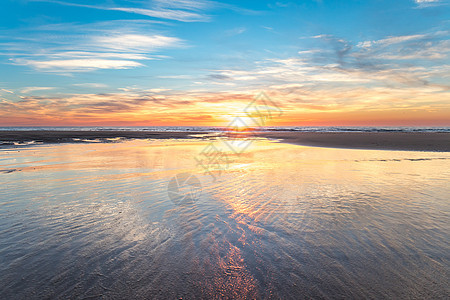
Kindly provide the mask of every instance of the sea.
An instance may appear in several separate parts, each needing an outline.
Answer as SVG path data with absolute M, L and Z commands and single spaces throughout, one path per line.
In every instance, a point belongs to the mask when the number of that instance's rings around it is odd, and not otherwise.
M 227 127 L 219 126 L 130 126 L 126 127 L 120 126 L 77 126 L 69 127 L 47 126 L 41 126 L 28 127 L 0 127 L 0 131 L 40 131 L 44 130 L 79 131 L 133 131 L 168 132 L 219 132 L 227 129 Z M 395 127 L 391 126 L 387 127 L 366 127 L 356 126 L 344 127 L 340 126 L 336 127 L 324 126 L 320 127 L 302 126 L 281 126 L 273 127 L 264 126 L 255 128 L 253 128 L 259 131 L 287 131 L 310 132 L 450 132 L 450 127 Z

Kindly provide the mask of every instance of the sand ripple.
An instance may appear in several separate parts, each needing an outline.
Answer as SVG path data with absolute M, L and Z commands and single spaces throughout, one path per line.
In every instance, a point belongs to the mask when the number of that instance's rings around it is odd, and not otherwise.
M 125 299 L 213 299 L 388 298 L 435 299 L 449 297 L 450 254 L 449 157 L 443 153 L 345 150 L 312 148 L 258 141 L 259 145 L 240 157 L 214 181 L 197 167 L 192 157 L 201 150 L 205 142 L 164 142 L 165 148 L 143 141 L 130 141 L 116 144 L 63 145 L 30 147 L 23 151 L 3 150 L 0 163 L 0 294 L 2 299 L 59 298 L 83 299 L 100 298 Z M 195 173 L 202 183 L 201 197 L 189 205 L 175 205 L 168 197 L 167 184 L 174 175 L 187 171 Z

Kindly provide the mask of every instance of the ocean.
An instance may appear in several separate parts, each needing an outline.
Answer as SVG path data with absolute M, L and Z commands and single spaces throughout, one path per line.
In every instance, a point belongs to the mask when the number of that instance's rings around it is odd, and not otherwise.
M 227 127 L 201 126 L 131 126 L 127 127 L 119 126 L 83 126 L 65 127 L 45 126 L 43 127 L 35 126 L 33 127 L 0 127 L 0 131 L 17 131 L 21 130 L 30 131 L 52 130 L 73 131 L 146 131 L 155 132 L 159 131 L 166 132 L 219 132 L 227 129 Z M 259 131 L 287 131 L 310 132 L 450 132 L 450 127 L 384 127 L 360 127 L 362 126 L 346 127 L 341 126 L 337 127 L 324 126 L 322 127 L 300 126 L 285 126 L 269 127 L 266 126 L 254 128 Z

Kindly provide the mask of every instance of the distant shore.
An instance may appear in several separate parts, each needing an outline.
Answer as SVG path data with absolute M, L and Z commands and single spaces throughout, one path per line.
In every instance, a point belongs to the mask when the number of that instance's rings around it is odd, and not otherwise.
M 279 140 L 283 142 L 307 146 L 340 148 L 363 149 L 396 150 L 450 152 L 450 132 L 293 132 L 295 131 L 288 132 L 278 131 L 276 132 L 255 132 L 250 135 L 253 136 Z M 91 141 L 108 142 L 114 141 L 114 139 L 196 139 L 200 135 L 204 135 L 208 133 L 204 131 L 198 132 L 176 132 L 136 131 L 69 131 L 47 130 L 35 130 L 31 131 L 0 131 L 0 147 L 13 146 L 17 143 L 24 144 L 31 142 L 42 143 L 68 143 L 87 142 Z

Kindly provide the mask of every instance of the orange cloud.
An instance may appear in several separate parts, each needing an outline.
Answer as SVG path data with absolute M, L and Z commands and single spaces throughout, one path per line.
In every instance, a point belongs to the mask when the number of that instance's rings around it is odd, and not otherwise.
M 23 96 L 17 101 L 0 100 L 0 110 L 2 114 L 0 126 L 92 126 L 96 125 L 113 126 L 225 126 L 236 116 L 243 116 L 246 105 L 252 101 L 257 91 L 226 93 L 196 92 L 182 93 L 166 92 L 166 94 L 148 91 L 143 91 L 103 94 L 78 94 L 61 97 Z M 449 91 L 443 87 L 427 86 L 418 88 L 408 87 L 401 89 L 377 88 L 336 89 L 314 91 L 303 88 L 282 87 L 268 93 L 283 111 L 282 117 L 267 120 L 266 126 L 285 126 L 392 125 L 403 125 L 440 126 L 449 125 L 450 105 L 445 99 L 450 99 Z

